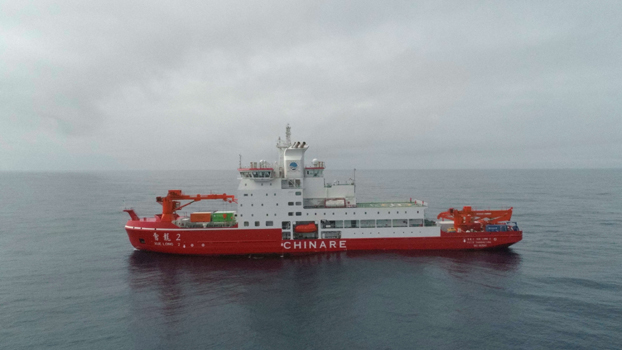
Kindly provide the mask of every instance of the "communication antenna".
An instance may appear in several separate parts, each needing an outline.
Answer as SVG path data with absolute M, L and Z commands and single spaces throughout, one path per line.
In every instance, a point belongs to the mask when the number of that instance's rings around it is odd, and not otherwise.
M 289 124 L 289 122 L 286 127 L 286 140 L 287 146 L 290 146 L 291 144 L 291 128 Z
M 242 156 L 243 155 L 239 154 L 239 167 L 241 170 L 242 166 Z

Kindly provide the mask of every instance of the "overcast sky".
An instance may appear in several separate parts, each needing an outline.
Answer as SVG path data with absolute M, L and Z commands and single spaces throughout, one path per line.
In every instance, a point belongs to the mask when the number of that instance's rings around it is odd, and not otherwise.
M 0 0 L 0 170 L 40 170 L 65 171 L 157 169 L 236 169 L 240 153 L 244 162 L 277 159 L 275 144 L 289 122 L 294 139 L 311 144 L 306 157 L 325 160 L 330 168 L 622 168 L 622 1 L 261 1 L 48 1 Z

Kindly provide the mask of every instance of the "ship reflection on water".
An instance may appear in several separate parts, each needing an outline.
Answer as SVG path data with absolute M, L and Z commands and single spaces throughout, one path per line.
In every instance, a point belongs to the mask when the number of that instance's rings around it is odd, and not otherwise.
M 294 348 L 300 337 L 325 337 L 347 323 L 373 324 L 376 320 L 366 318 L 372 315 L 392 315 L 385 322 L 412 321 L 422 314 L 435 314 L 446 303 L 452 312 L 468 307 L 471 297 L 492 289 L 504 292 L 517 282 L 521 263 L 521 256 L 511 250 L 500 251 L 384 252 L 348 252 L 286 257 L 222 257 L 184 256 L 135 251 L 129 257 L 128 270 L 134 333 L 141 344 L 153 347 L 175 345 L 167 342 L 190 338 L 202 339 L 200 343 L 220 347 L 220 341 L 235 345 L 227 347 L 246 347 L 256 343 L 267 347 Z M 504 312 L 512 312 L 510 305 L 490 300 L 489 305 Z M 452 315 L 452 322 L 464 314 Z M 242 338 L 251 343 L 237 343 Z
M 377 261 L 383 262 L 398 260 L 416 265 L 434 263 L 444 268 L 451 274 L 480 272 L 486 270 L 501 272 L 512 272 L 520 266 L 522 256 L 511 249 L 494 251 L 439 251 L 367 252 L 356 251 L 283 257 L 275 256 L 248 256 L 216 257 L 175 255 L 138 251 L 134 251 L 129 258 L 129 267 L 130 284 L 134 290 L 157 287 L 174 288 L 178 283 L 190 282 L 196 285 L 205 284 L 219 284 L 229 281 L 237 281 L 241 279 L 252 284 L 255 278 L 265 281 L 267 279 L 278 277 L 280 273 L 292 266 L 306 266 L 310 269 L 321 268 L 329 268 L 344 261 L 351 263 L 362 260 L 366 263 Z

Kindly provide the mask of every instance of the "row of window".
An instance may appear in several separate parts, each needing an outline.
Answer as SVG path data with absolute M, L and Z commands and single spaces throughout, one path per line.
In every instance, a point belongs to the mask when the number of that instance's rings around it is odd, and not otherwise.
M 263 171 L 242 171 L 241 170 L 240 175 L 245 178 L 268 178 L 272 177 L 272 171 L 270 170 L 265 170 Z
M 266 221 L 266 225 L 265 226 L 269 227 L 274 226 L 274 225 L 273 221 Z M 254 224 L 255 227 L 259 227 L 260 225 L 260 221 L 255 221 Z M 244 222 L 244 227 L 249 227 L 250 225 L 251 224 L 247 221 Z
M 424 225 L 424 219 L 382 219 L 376 220 L 370 219 L 372 220 L 322 220 L 321 225 L 323 229 L 328 228 L 370 228 L 401 227 L 420 227 Z
M 302 216 L 302 212 L 288 212 L 288 216 Z M 363 221 L 375 221 L 373 220 L 360 220 Z M 296 205 L 300 205 L 300 202 L 296 202 Z M 310 214 L 308 211 L 306 214 L 308 217 Z M 314 214 L 316 217 L 318 214 L 316 211 Z M 413 220 L 423 220 L 421 219 L 410 219 Z M 324 212 L 323 214 L 324 216 L 328 213 Z M 404 211 L 404 214 L 407 214 L 407 211 Z M 243 214 L 240 214 L 240 217 L 243 217 Z M 390 210 L 387 214 L 391 214 Z M 357 213 L 353 212 L 352 214 L 354 215 Z M 367 215 L 367 211 L 363 214 Z M 276 212 L 273 216 L 277 216 Z M 399 211 L 397 211 L 396 214 L 399 214 Z M 333 212 L 332 215 L 335 215 L 335 212 Z M 386 227 L 384 226 L 377 226 L 380 227 Z M 393 226 L 396 227 L 402 227 L 400 226 Z M 255 214 L 251 214 L 252 217 Z M 270 214 L 266 214 L 267 217 Z M 347 215 L 347 212 L 344 214 Z M 292 203 L 294 202 L 290 202 L 288 203 Z M 278 202 L 276 205 L 278 206 Z M 241 208 L 242 204 L 240 204 Z M 250 205 L 253 206 L 253 204 Z M 416 212 L 419 213 L 419 211 Z M 380 212 L 377 213 L 380 214 Z M 288 204 L 291 205 L 293 204 Z M 358 220 L 353 220 L 356 221 Z
M 302 202 L 288 202 L 289 207 L 290 206 L 294 206 L 294 205 L 298 206 L 302 206 Z M 244 204 L 240 204 L 240 207 L 244 206 L 242 205 Z M 261 205 L 262 206 L 264 206 L 263 202 Z M 278 203 L 276 203 L 276 206 L 278 206 Z M 251 204 L 251 206 L 254 206 L 254 204 Z
M 302 195 L 302 192 L 301 191 L 297 191 L 296 193 L 295 191 L 295 195 L 298 196 Z M 243 196 L 248 197 L 249 195 L 248 193 L 244 193 Z M 253 193 L 250 193 L 250 196 L 253 196 Z M 276 193 L 272 194 L 275 196 L 278 194 Z M 266 197 L 267 196 L 270 194 L 266 193 Z
M 319 239 L 318 232 L 306 233 L 298 233 L 294 232 L 292 237 L 292 232 L 282 231 L 282 240 L 292 240 L 317 239 Z M 321 239 L 341 239 L 341 231 L 326 231 L 322 232 Z
M 380 219 L 378 220 L 321 220 L 321 225 L 322 229 L 335 228 L 370 228 L 405 227 L 419 227 L 424 226 L 424 219 Z M 282 229 L 286 230 L 291 229 L 291 222 L 287 221 L 282 221 Z M 265 226 L 270 227 L 274 226 L 274 221 L 266 221 Z M 253 226 L 258 227 L 260 226 L 260 221 L 255 221 Z M 246 221 L 244 223 L 244 227 L 250 227 L 250 222 Z M 300 216 L 298 212 L 295 216 Z

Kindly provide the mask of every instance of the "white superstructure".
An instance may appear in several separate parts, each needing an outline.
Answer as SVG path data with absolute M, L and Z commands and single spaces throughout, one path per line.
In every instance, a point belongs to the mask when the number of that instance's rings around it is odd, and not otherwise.
M 333 238 L 352 239 L 359 238 L 440 237 L 440 227 L 433 224 L 427 227 L 424 215 L 427 207 L 423 201 L 396 202 L 356 203 L 354 180 L 343 183 L 326 183 L 323 172 L 325 168 L 324 162 L 314 159 L 309 164 L 305 164 L 305 153 L 310 146 L 305 142 L 292 142 L 288 125 L 285 141 L 278 140 L 279 159 L 275 164 L 264 161 L 252 162 L 248 168 L 240 168 L 240 181 L 238 189 L 238 202 L 237 221 L 240 228 L 283 228 L 283 239 L 326 239 Z M 317 227 L 314 231 L 312 223 Z

